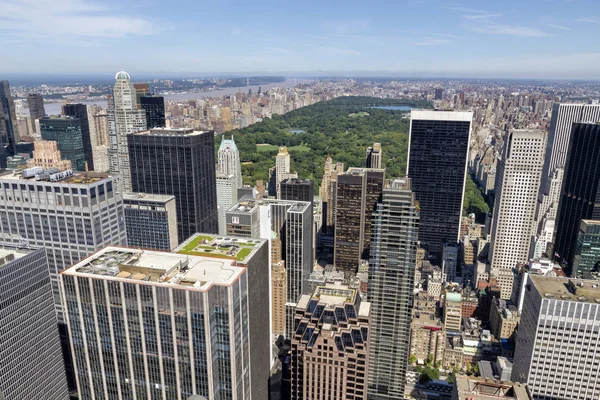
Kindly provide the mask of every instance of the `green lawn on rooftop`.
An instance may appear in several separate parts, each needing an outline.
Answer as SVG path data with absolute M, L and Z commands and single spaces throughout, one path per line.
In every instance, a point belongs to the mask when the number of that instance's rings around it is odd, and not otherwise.
M 210 236 L 201 235 L 196 237 L 188 243 L 188 244 L 184 246 L 183 250 L 186 251 L 191 251 L 195 249 L 199 244 L 205 240 L 209 241 L 209 242 L 213 240 L 215 238 Z

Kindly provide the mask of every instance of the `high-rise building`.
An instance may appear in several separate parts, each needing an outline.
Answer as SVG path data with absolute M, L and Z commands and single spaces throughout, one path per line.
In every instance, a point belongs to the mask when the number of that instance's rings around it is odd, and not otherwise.
M 109 159 L 109 169 L 111 173 L 119 175 L 118 190 L 122 192 L 132 192 L 131 173 L 129 158 L 127 135 L 136 132 L 146 130 L 146 114 L 144 110 L 139 109 L 136 94 L 136 90 L 131 82 L 129 74 L 123 71 L 116 73 L 112 97 L 110 97 L 108 104 L 108 115 L 110 146 L 108 151 Z M 183 237 L 180 234 L 180 239 L 186 238 L 190 235 Z
M 162 128 L 166 127 L 164 97 L 160 96 L 141 96 L 140 101 L 141 109 L 145 110 L 147 129 L 157 128 Z
M 460 247 L 460 243 L 448 242 L 443 244 L 442 261 L 442 276 L 444 281 L 451 282 L 456 282 L 458 265 L 458 258 Z
M 280 198 L 280 185 L 283 180 L 287 178 L 290 173 L 290 155 L 288 151 L 287 147 L 281 147 L 276 157 L 276 171 L 275 169 L 276 177 L 276 184 L 277 198 Z
M 63 118 L 53 117 L 51 118 L 43 118 L 39 119 L 40 132 L 42 140 L 56 142 L 58 150 L 59 150 L 63 159 L 70 160 L 72 164 L 73 169 L 80 171 L 85 171 L 85 163 L 86 161 L 82 133 L 81 119 L 77 118 L 67 117 Z
M 133 194 L 125 193 L 123 196 L 125 223 L 127 232 L 127 240 L 128 246 L 167 251 L 173 250 L 179 245 L 177 229 L 176 206 L 175 196 L 169 195 L 138 193 Z
M 257 240 L 245 245 L 231 237 L 218 237 L 200 233 L 187 241 L 174 253 L 110 246 L 62 272 L 61 276 L 80 398 L 185 399 L 195 394 L 212 399 L 267 399 L 270 359 L 269 312 L 269 267 L 269 251 L 266 241 Z M 214 247 L 210 253 L 202 247 Z
M 27 101 L 29 109 L 30 115 L 31 120 L 34 121 L 45 117 L 46 115 L 43 98 L 41 94 L 37 93 L 29 93 L 28 96 Z M 34 127 L 34 133 L 40 134 L 36 132 Z M 33 123 L 32 126 L 36 126 Z
M 294 335 L 292 341 L 291 364 L 292 386 L 292 400 L 310 399 L 321 400 L 367 400 L 367 384 L 366 367 L 369 361 L 369 351 L 371 303 L 362 300 L 359 291 L 346 286 L 330 284 L 318 287 L 313 295 L 302 295 L 296 308 Z
M 494 206 L 490 246 L 488 256 L 491 266 L 492 274 L 496 276 L 498 283 L 501 288 L 501 295 L 503 299 L 510 299 L 512 294 L 515 268 L 519 265 L 527 263 L 533 234 L 535 233 L 535 215 L 545 149 L 546 135 L 543 131 L 515 130 L 510 132 L 506 139 L 502 157 L 498 163 L 495 188 L 496 198 Z
M 226 212 L 238 201 L 238 192 L 236 189 L 237 183 L 237 179 L 235 175 L 224 175 L 217 171 L 216 180 L 217 201 L 218 213 L 218 222 L 219 234 L 227 234 L 227 227 Z
M 109 150 L 110 146 L 109 143 L 108 114 L 100 113 L 102 114 L 94 114 L 92 118 L 94 128 L 89 130 L 94 131 L 93 143 L 92 145 L 93 149 L 94 169 L 99 172 L 106 172 L 110 170 L 109 155 Z
M 573 262 L 581 220 L 587 219 L 600 220 L 600 157 L 600 124 L 592 123 L 574 123 L 568 147 L 568 155 L 566 159 L 565 169 L 556 222 L 556 230 L 554 252 L 561 261 L 571 267 Z
M 373 235 L 370 254 L 368 285 L 368 298 L 371 303 L 371 333 L 368 370 L 368 388 L 369 398 L 378 399 L 398 399 L 404 397 L 409 346 L 413 293 L 419 225 L 419 211 L 411 186 L 410 178 L 393 180 L 387 183 L 373 216 Z
M 0 316 L 0 366 L 0 398 L 7 400 L 34 400 L 42 398 L 65 400 L 69 397 L 54 306 L 47 259 L 44 249 L 0 242 L 0 302 L 2 309 Z
M 436 88 L 435 90 L 435 94 L 434 99 L 437 100 L 442 100 L 443 96 L 444 89 L 442 88 Z
M 243 186 L 239 151 L 232 135 L 231 139 L 225 139 L 223 136 L 218 152 L 218 163 L 217 170 L 220 174 L 227 175 L 235 175 L 236 183 L 235 190 Z
M 452 394 L 452 400 L 534 400 L 527 385 L 508 381 L 504 381 L 461 375 L 457 374 Z
M 282 259 L 276 262 L 272 262 L 271 273 L 272 297 L 271 311 L 272 313 L 272 333 L 274 337 L 285 336 L 286 334 L 286 311 L 287 289 L 287 272 L 285 268 L 285 263 Z
M 260 209 L 262 202 L 249 199 L 241 199 L 243 200 L 229 208 L 226 212 L 226 235 L 254 238 L 261 238 L 261 216 Z
M 289 178 L 283 180 L 280 184 L 280 200 L 303 201 L 312 203 L 314 200 L 314 185 L 312 181 L 307 179 Z
M 28 168 L 37 167 L 46 168 L 44 169 L 54 168 L 61 171 L 72 170 L 72 163 L 70 160 L 62 159 L 61 153 L 58 149 L 56 141 L 49 141 L 41 140 L 34 142 L 34 146 L 33 157 L 27 161 Z
M 600 276 L 600 220 L 586 220 L 582 220 L 578 234 L 577 241 L 573 258 L 572 277 L 582 277 L 587 279 Z
M 373 147 L 368 147 L 366 153 L 366 168 L 370 168 L 381 169 L 382 161 L 382 152 L 381 143 L 374 143 Z
M 192 129 L 153 129 L 127 135 L 129 146 L 129 158 L 131 162 L 131 185 L 133 192 L 174 195 L 176 199 L 179 242 L 184 241 L 196 232 L 205 232 L 214 233 L 218 232 L 218 222 L 214 146 L 214 135 L 212 131 L 196 131 Z
M 20 137 L 17 125 L 17 118 L 14 100 L 10 92 L 9 82 L 3 79 L 0 83 L 0 136 L 2 137 L 2 141 L 6 147 L 6 156 L 13 156 L 17 154 L 16 148 L 16 144 L 20 141 Z
M 79 119 L 81 128 L 81 133 L 83 144 L 83 149 L 85 157 L 85 161 L 87 164 L 87 170 L 95 170 L 93 158 L 93 149 L 92 140 L 90 132 L 90 126 L 87 107 L 85 104 L 66 104 L 62 106 L 62 114 L 66 116 L 77 118 Z
M 371 238 L 372 214 L 381 195 L 385 178 L 385 169 L 349 168 L 346 173 L 337 176 L 337 181 L 335 195 L 335 211 L 334 264 L 338 270 L 357 272 L 362 260 L 368 260 Z
M 419 238 L 422 247 L 427 248 L 430 254 L 441 259 L 443 241 L 460 241 L 460 223 L 462 215 L 463 198 L 467 169 L 468 153 L 473 112 L 456 112 L 421 110 L 411 110 L 411 116 L 409 143 L 409 153 L 407 163 L 407 174 L 412 180 L 412 189 L 420 206 L 420 219 Z
M 527 383 L 535 399 L 540 400 L 554 400 L 558 399 L 583 400 L 598 398 L 600 394 L 600 384 L 596 373 L 592 373 L 600 363 L 600 354 L 597 350 L 597 340 L 600 327 L 600 305 L 598 301 L 600 297 L 600 288 L 597 281 L 550 277 L 529 274 L 524 286 L 523 310 L 521 314 L 516 343 L 512 374 L 512 381 Z

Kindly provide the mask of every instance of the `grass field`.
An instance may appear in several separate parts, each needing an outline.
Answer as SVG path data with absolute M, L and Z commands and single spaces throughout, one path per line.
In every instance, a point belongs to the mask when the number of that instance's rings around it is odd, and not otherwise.
M 359 113 L 354 113 L 347 115 L 352 118 L 360 117 L 361 118 L 370 115 L 369 113 L 365 112 L 357 112 Z
M 275 151 L 279 149 L 279 146 L 267 144 L 256 144 L 256 148 L 258 152 L 264 152 Z M 297 145 L 299 146 L 294 146 L 288 147 L 288 151 L 292 152 L 295 151 L 310 151 L 310 147 L 303 145 Z

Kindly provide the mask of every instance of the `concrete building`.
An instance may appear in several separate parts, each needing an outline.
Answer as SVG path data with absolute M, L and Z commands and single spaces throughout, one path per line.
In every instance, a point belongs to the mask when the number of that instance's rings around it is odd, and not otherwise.
M 598 398 L 600 394 L 600 382 L 596 373 L 592 373 L 600 363 L 600 355 L 596 350 L 600 319 L 597 317 L 600 311 L 600 288 L 597 281 L 550 277 L 529 274 L 525 283 L 523 307 L 516 344 L 512 375 L 512 380 L 527 383 L 536 400 L 552 400 L 559 399 L 582 400 Z
M 344 174 L 338 175 L 335 192 L 335 212 L 334 263 L 335 269 L 356 273 L 362 260 L 368 260 L 371 240 L 372 224 L 372 215 L 383 189 L 385 181 L 385 170 L 360 168 L 349 168 Z
M 109 169 L 111 173 L 119 175 L 118 189 L 122 192 L 144 192 L 140 190 L 133 190 L 131 182 L 131 173 L 128 146 L 128 139 L 126 135 L 147 129 L 145 111 L 138 108 L 138 105 L 135 88 L 131 82 L 130 75 L 124 71 L 121 71 L 116 74 L 112 96 L 109 100 L 108 105 L 109 149 L 108 148 L 109 164 Z M 180 235 L 181 238 L 186 238 L 190 235 Z
M 129 154 L 128 159 L 131 163 L 130 185 L 134 193 L 143 193 L 175 195 L 177 210 L 178 236 L 180 243 L 198 232 L 218 233 L 218 216 L 214 148 L 214 133 L 210 131 L 198 131 L 191 129 L 162 129 L 158 128 L 127 135 Z
M 235 192 L 239 188 L 243 186 L 243 181 L 242 177 L 239 151 L 234 141 L 233 135 L 230 140 L 223 137 L 218 152 L 218 159 L 217 172 L 225 176 L 234 175 L 235 177 Z
M 62 353 L 60 343 L 47 259 L 44 249 L 1 242 L 0 247 L 0 302 L 2 309 L 0 317 L 0 398 L 6 400 L 37 400 L 41 398 L 68 400 L 69 396 Z
M 518 325 L 520 317 L 516 306 L 507 304 L 505 300 L 496 298 L 493 298 L 490 313 L 490 329 L 492 334 L 498 339 L 512 339 Z
M 179 244 L 177 229 L 176 206 L 175 196 L 169 195 L 162 195 L 141 193 L 131 194 L 126 194 L 123 194 L 124 213 L 127 233 L 127 242 L 130 247 L 136 247 L 167 251 L 173 251 Z
M 461 300 L 462 298 L 460 293 L 447 292 L 445 296 L 444 309 L 444 330 L 457 333 L 462 331 L 462 307 Z
M 582 277 L 588 279 L 594 277 L 598 277 L 600 272 L 600 220 L 582 220 L 581 223 L 576 245 L 571 276 L 576 277 Z
M 505 143 L 502 157 L 498 164 L 497 180 L 495 185 L 496 197 L 494 208 L 490 247 L 488 257 L 491 267 L 491 273 L 495 275 L 502 290 L 500 295 L 504 299 L 510 299 L 512 294 L 514 279 L 514 270 L 518 265 L 528 263 L 532 238 L 535 231 L 535 213 L 540 182 L 546 141 L 546 135 L 543 131 L 515 130 L 510 132 Z
M 297 304 L 295 318 L 295 333 L 292 340 L 291 366 L 292 380 L 292 400 L 310 399 L 315 400 L 367 400 L 367 386 L 366 367 L 369 361 L 369 345 L 371 304 L 361 299 L 357 290 L 341 285 L 326 285 L 318 287 L 313 295 L 302 295 Z
M 490 379 L 479 378 L 462 375 L 457 375 L 452 396 L 452 400 L 499 400 L 503 399 L 510 400 L 534 400 L 527 385 L 506 381 L 502 381 Z
M 237 179 L 235 175 L 225 175 L 217 171 L 216 179 L 217 197 L 219 234 L 226 234 L 227 232 L 226 212 L 237 202 L 238 198 Z
M 427 360 L 431 360 L 435 364 L 443 361 L 446 336 L 440 319 L 435 317 L 435 315 L 427 312 L 421 312 L 415 311 L 411 323 L 410 355 L 416 357 L 417 363 L 424 364 Z
M 58 149 L 56 141 L 47 141 L 42 140 L 34 142 L 34 146 L 33 157 L 27 161 L 27 168 L 40 167 L 46 169 L 54 168 L 61 171 L 72 170 L 72 164 L 70 160 L 62 159 L 61 153 Z
M 269 327 L 268 269 L 269 257 L 268 246 L 265 241 L 255 240 L 252 246 L 235 244 L 234 238 L 198 234 L 189 239 L 174 253 L 109 246 L 62 272 L 61 279 L 68 319 L 72 351 L 76 368 L 79 397 L 83 399 L 108 398 L 148 399 L 153 398 L 186 398 L 198 394 L 211 399 L 266 399 L 268 395 L 268 381 L 270 366 L 270 339 L 264 333 Z M 213 247 L 210 252 L 203 247 Z
M 92 150 L 95 170 L 99 172 L 106 172 L 110 170 L 109 155 L 109 133 L 108 114 L 102 113 L 98 114 L 93 114 L 90 120 L 90 130 L 92 134 Z M 91 127 L 93 121 L 93 128 Z
M 366 168 L 382 169 L 382 152 L 381 143 L 374 143 L 373 147 L 368 147 L 366 153 Z
M 34 121 L 45 117 L 46 115 L 43 98 L 41 94 L 37 93 L 29 93 L 27 99 L 29 110 L 29 114 L 32 121 Z M 40 133 L 34 130 L 32 133 L 38 134 Z M 35 124 L 31 125 L 35 127 Z
M 261 201 L 249 200 L 244 200 L 235 204 L 226 211 L 226 231 L 228 235 L 253 238 L 261 238 L 261 215 L 260 211 L 262 203 Z
M 285 268 L 285 263 L 282 259 L 278 261 L 272 261 L 271 274 L 272 298 L 271 304 L 272 320 L 272 335 L 277 338 L 282 335 L 286 337 L 286 314 L 287 292 L 287 271 Z
M 288 151 L 287 147 L 281 147 L 277 156 L 276 157 L 275 175 L 276 177 L 276 197 L 280 199 L 280 183 L 284 180 L 289 177 L 290 172 L 290 155 Z
M 371 324 L 370 361 L 368 367 L 368 386 L 369 398 L 378 399 L 397 399 L 403 397 L 406 383 L 407 362 L 409 354 L 410 325 L 411 321 L 419 223 L 419 214 L 409 178 L 388 181 L 373 214 L 373 233 L 368 274 L 368 300 L 372 303 Z
M 460 248 L 460 244 L 455 242 L 447 242 L 443 244 L 442 259 L 442 276 L 446 282 L 456 282 L 458 266 L 458 257 Z
M 40 132 L 42 140 L 56 142 L 58 150 L 60 150 L 63 159 L 70 160 L 72 164 L 73 169 L 80 171 L 86 171 L 85 162 L 86 162 L 82 132 L 81 120 L 78 118 L 66 117 L 64 118 L 52 117 L 50 118 L 41 118 L 39 121 Z

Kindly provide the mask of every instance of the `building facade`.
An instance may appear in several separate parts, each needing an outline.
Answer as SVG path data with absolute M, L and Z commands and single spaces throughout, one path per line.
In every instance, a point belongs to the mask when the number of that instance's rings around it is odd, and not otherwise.
M 461 375 L 457 375 L 452 395 L 452 400 L 486 400 L 490 399 L 499 400 L 532 400 L 534 399 L 527 385 L 508 381 L 502 381 Z
M 368 299 L 371 303 L 371 335 L 368 370 L 368 388 L 369 398 L 378 399 L 398 399 L 404 396 L 409 349 L 410 329 L 413 301 L 413 293 L 419 223 L 419 214 L 414 194 L 411 189 L 410 178 L 393 180 L 387 183 L 373 216 L 373 236 L 371 247 L 368 276 Z
M 237 179 L 235 175 L 224 175 L 217 171 L 216 179 L 217 189 L 217 195 L 219 234 L 227 234 L 227 227 L 226 212 L 238 201 L 238 192 L 236 189 L 237 183 Z
M 92 140 L 87 106 L 84 104 L 66 104 L 62 106 L 62 111 L 63 115 L 79 119 L 80 123 L 84 154 L 87 165 L 87 170 L 95 170 L 93 152 Z
M 44 249 L 25 247 L 16 244 L 0 243 L 0 302 L 2 309 L 0 316 L 0 377 L 0 398 L 6 400 L 37 400 L 42 396 L 49 399 L 68 400 L 69 396 L 58 330 L 48 266 L 48 261 Z
M 29 110 L 29 114 L 32 121 L 34 121 L 45 117 L 46 115 L 43 98 L 41 94 L 37 93 L 29 93 L 27 99 Z M 32 123 L 33 133 L 39 134 L 39 132 L 36 132 L 34 127 L 36 126 L 35 123 Z
M 280 184 L 283 180 L 287 178 L 290 173 L 290 155 L 288 151 L 287 147 L 281 147 L 276 157 L 275 175 L 276 181 L 276 197 L 280 199 Z
M 53 141 L 57 143 L 57 147 L 60 152 L 63 159 L 70 160 L 73 168 L 78 171 L 85 171 L 85 164 L 86 160 L 82 135 L 81 119 L 69 117 L 63 118 L 51 117 L 53 118 L 41 118 L 39 121 L 40 132 L 42 140 L 49 141 Z
M 373 147 L 368 147 L 366 153 L 366 168 L 382 169 L 382 152 L 381 143 L 374 143 Z
M 326 285 L 318 287 L 313 295 L 303 295 L 299 300 L 296 309 L 294 335 L 292 341 L 292 362 L 291 366 L 292 384 L 292 400 L 310 399 L 315 400 L 367 400 L 367 367 L 369 359 L 370 318 L 371 304 L 362 300 L 358 292 L 343 285 Z
M 214 150 L 214 135 L 212 131 L 196 131 L 192 129 L 153 129 L 127 135 L 131 165 L 131 185 L 133 192 L 142 193 L 174 195 L 176 200 L 179 242 L 182 242 L 197 232 L 218 233 L 218 218 Z
M 127 233 L 127 242 L 130 247 L 136 247 L 167 251 L 173 250 L 179 245 L 177 228 L 176 205 L 175 196 L 169 195 L 161 195 L 141 193 L 131 194 L 125 193 L 123 198 L 125 222 Z
M 30 168 L 34 167 L 49 168 L 54 168 L 63 171 L 72 169 L 72 162 L 66 159 L 62 159 L 61 153 L 55 141 L 48 141 L 40 140 L 34 142 L 34 148 L 32 158 L 27 160 L 27 167 Z
M 457 112 L 418 110 L 411 110 L 409 142 L 409 153 L 407 163 L 407 174 L 412 180 L 412 189 L 420 206 L 420 217 L 419 238 L 422 247 L 427 248 L 430 254 L 441 259 L 443 241 L 452 241 L 456 242 L 460 240 L 460 223 L 462 215 L 463 196 L 467 171 L 468 152 L 473 114 L 469 112 Z
M 598 277 L 600 273 L 600 220 L 582 220 L 577 238 L 577 242 L 573 259 L 572 277 L 582 277 L 589 280 L 593 277 Z
M 2 143 L 6 146 L 7 152 L 1 158 L 3 157 L 3 162 L 6 163 L 6 156 L 13 156 L 17 154 L 16 145 L 20 140 L 20 137 L 18 129 L 16 112 L 14 100 L 10 92 L 10 87 L 9 82 L 5 80 L 0 80 L 0 135 Z M 2 164 L 0 168 L 4 168 L 6 164 Z M 4 146 L 0 146 L 3 150 Z
M 140 103 L 141 109 L 145 111 L 147 129 L 160 128 L 166 127 L 165 112 L 164 97 L 160 96 L 140 96 Z
M 219 147 L 218 154 L 218 160 L 217 171 L 221 174 L 228 176 L 229 175 L 235 175 L 235 190 L 243 186 L 239 151 L 232 135 L 231 139 L 227 139 L 223 138 Z
M 510 132 L 505 144 L 502 157 L 498 164 L 495 188 L 496 198 L 494 206 L 490 247 L 488 255 L 492 272 L 496 276 L 501 289 L 501 295 L 503 299 L 511 299 L 514 277 L 514 270 L 518 265 L 527 263 L 535 227 L 535 215 L 545 149 L 546 135 L 541 131 L 515 130 Z

